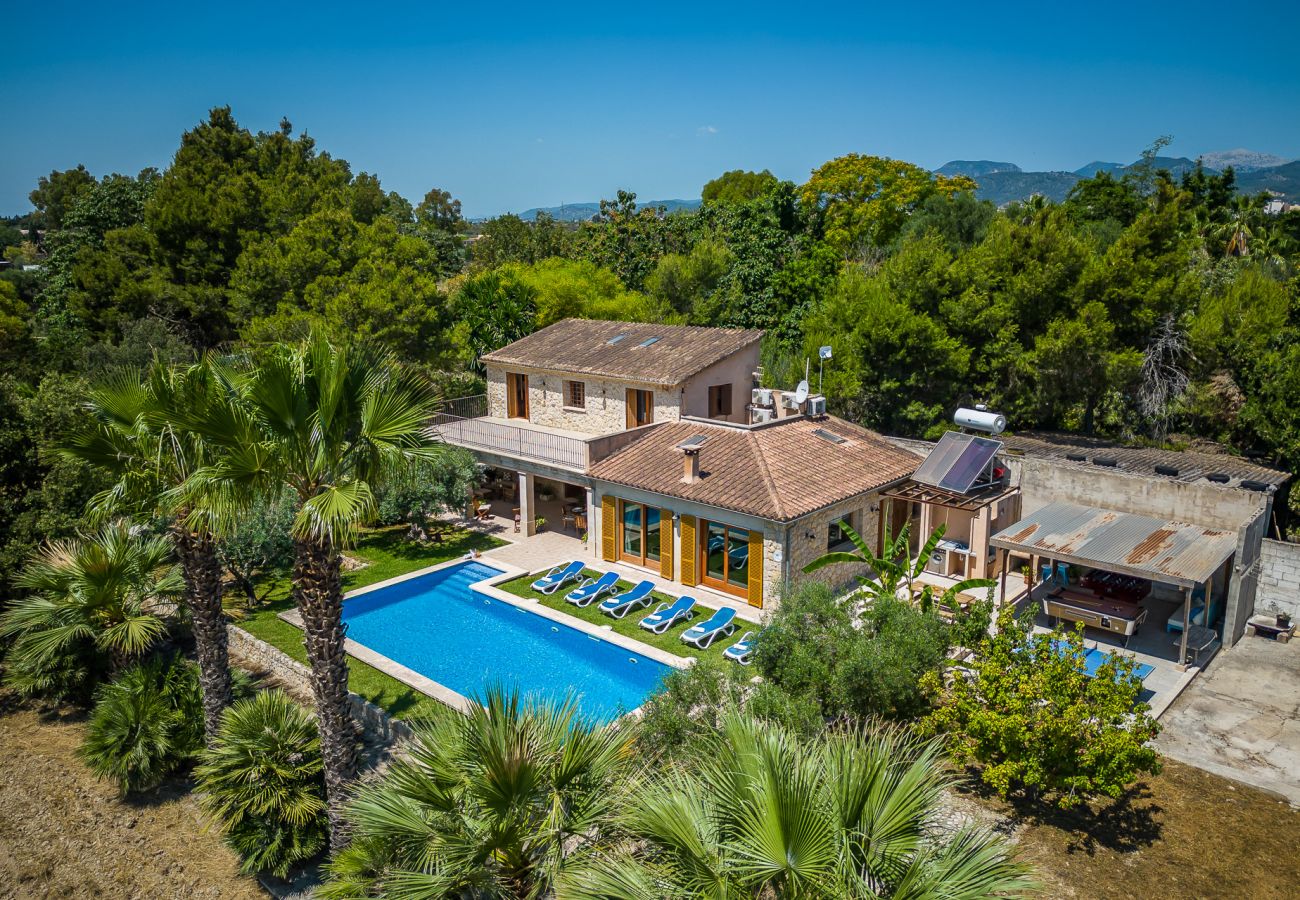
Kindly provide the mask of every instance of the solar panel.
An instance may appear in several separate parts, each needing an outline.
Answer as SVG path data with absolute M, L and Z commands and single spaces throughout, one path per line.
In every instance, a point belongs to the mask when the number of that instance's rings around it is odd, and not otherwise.
M 957 432 L 947 432 L 912 476 L 915 481 L 963 494 L 969 490 L 1003 446 L 1001 442 Z

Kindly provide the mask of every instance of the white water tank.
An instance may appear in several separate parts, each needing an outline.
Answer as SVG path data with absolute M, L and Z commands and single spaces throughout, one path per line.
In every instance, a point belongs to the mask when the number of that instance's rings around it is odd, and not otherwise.
M 954 422 L 957 426 L 997 435 L 1004 431 L 1007 423 L 1004 415 L 982 409 L 959 408 L 954 415 Z

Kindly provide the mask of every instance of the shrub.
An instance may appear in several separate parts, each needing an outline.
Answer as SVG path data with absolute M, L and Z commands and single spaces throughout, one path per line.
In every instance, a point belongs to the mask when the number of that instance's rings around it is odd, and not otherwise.
M 919 683 L 925 674 L 942 669 L 949 646 L 950 628 L 931 611 L 923 611 L 891 596 L 876 596 L 863 611 L 857 628 L 853 624 L 848 603 L 838 598 L 824 582 L 798 585 L 769 619 L 756 643 L 755 667 L 790 698 L 814 698 L 826 717 L 912 719 L 926 712 L 930 699 Z
M 695 757 L 703 744 L 716 737 L 727 712 L 743 708 L 755 717 L 779 724 L 798 734 L 811 735 L 821 731 L 825 724 L 818 704 L 806 696 L 798 697 L 769 682 L 751 684 L 752 669 L 717 659 L 705 659 L 688 669 L 673 671 L 665 678 L 661 689 L 646 702 L 639 730 L 639 741 L 651 755 L 687 761 Z
M 353 843 L 330 863 L 330 880 L 315 893 L 320 898 L 393 897 L 551 897 L 556 879 L 572 862 L 601 844 L 608 832 L 610 816 L 631 779 L 636 762 L 630 730 L 605 728 L 580 718 L 573 703 L 557 704 L 519 698 L 494 689 L 465 715 L 447 713 L 418 729 L 419 741 L 410 753 L 392 764 L 382 779 L 360 787 L 348 813 Z
M 927 687 L 940 698 L 937 707 L 921 727 L 929 734 L 948 734 L 950 751 L 956 762 L 979 767 L 981 779 L 1004 796 L 1017 792 L 1048 799 L 1066 809 L 1095 796 L 1119 797 L 1140 774 L 1159 772 L 1159 758 L 1149 743 L 1159 730 L 1146 705 L 1138 702 L 1142 683 L 1133 675 L 1134 661 L 1117 653 L 1091 677 L 1084 673 L 1082 627 L 1071 632 L 1034 635 L 1028 621 L 1020 621 L 1008 610 L 1000 616 L 997 634 L 981 642 L 971 678 L 957 677 L 944 688 L 935 675 L 927 678 Z
M 219 826 L 228 845 L 242 856 L 244 872 L 270 871 L 283 878 L 293 866 L 312 858 L 326 846 L 328 835 L 325 817 L 324 788 L 318 731 L 313 719 L 281 691 L 269 690 L 233 705 L 225 712 L 219 734 L 211 747 L 204 751 L 196 771 L 203 809 Z
M 951 784 L 938 743 L 918 741 L 900 729 L 844 728 L 804 740 L 753 717 L 731 713 L 688 771 L 650 775 L 635 786 L 620 819 L 628 839 L 614 843 L 607 854 L 579 862 L 563 874 L 559 896 L 597 900 L 702 897 L 754 898 L 1023 897 L 1033 888 L 1028 869 L 1005 838 L 966 827 L 945 835 L 932 826 L 943 811 L 943 792 Z
M 179 570 L 171 561 L 171 544 L 164 538 L 138 535 L 127 522 L 114 522 L 85 538 L 50 543 L 32 557 L 15 579 L 16 586 L 27 593 L 0 616 L 0 639 L 13 639 L 6 658 L 6 682 L 17 690 L 65 699 L 89 696 L 104 672 L 122 670 L 130 662 L 140 658 L 165 636 L 167 623 L 158 614 L 179 596 L 184 586 Z
M 156 657 L 129 669 L 98 692 L 84 741 L 77 754 L 98 777 L 113 780 L 124 794 L 144 791 L 156 786 L 169 774 L 189 761 L 202 746 L 203 734 L 202 698 L 197 669 L 193 664 L 174 658 Z

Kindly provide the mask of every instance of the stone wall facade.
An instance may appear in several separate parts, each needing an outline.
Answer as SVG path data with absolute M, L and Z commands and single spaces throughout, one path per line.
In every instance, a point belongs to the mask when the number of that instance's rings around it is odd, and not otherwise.
M 857 586 L 859 577 L 871 573 L 868 566 L 848 563 L 838 564 L 822 569 L 811 575 L 803 574 L 804 567 L 827 552 L 829 526 L 846 513 L 850 518 L 850 524 L 863 538 L 871 549 L 876 549 L 881 503 L 879 495 L 874 493 L 844 500 L 799 520 L 790 526 L 790 557 L 788 571 L 793 585 L 805 579 L 826 581 L 839 591 Z
M 1287 612 L 1296 620 L 1300 620 L 1300 544 L 1271 540 L 1263 540 L 1261 548 L 1258 583 L 1255 606 L 1256 612 Z
M 274 646 L 233 625 L 227 627 L 231 661 L 243 668 L 267 673 L 288 687 L 291 693 L 302 702 L 310 704 L 312 695 L 310 669 Z M 406 723 L 390 716 L 385 710 L 354 693 L 349 693 L 351 713 L 369 740 L 386 745 L 413 740 L 414 734 Z

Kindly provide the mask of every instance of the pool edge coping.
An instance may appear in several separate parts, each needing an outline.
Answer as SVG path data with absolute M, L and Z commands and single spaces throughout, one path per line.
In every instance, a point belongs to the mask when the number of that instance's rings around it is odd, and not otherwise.
M 471 590 L 550 620 L 677 670 L 687 669 L 696 663 L 697 657 L 680 657 L 553 609 L 532 598 L 522 598 L 499 589 L 496 585 L 533 573 L 526 569 L 495 559 L 485 559 L 482 554 L 452 559 L 345 592 L 342 597 L 344 601 L 466 562 L 480 562 L 501 573 L 468 585 Z M 345 653 L 445 705 L 461 712 L 467 712 L 475 705 L 475 701 L 345 636 L 344 641 Z M 276 613 L 277 617 L 299 629 L 303 628 L 301 615 L 296 607 Z M 610 721 L 609 725 L 642 718 L 643 704 Z

